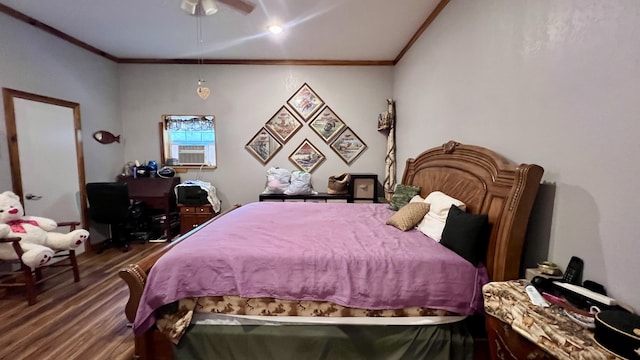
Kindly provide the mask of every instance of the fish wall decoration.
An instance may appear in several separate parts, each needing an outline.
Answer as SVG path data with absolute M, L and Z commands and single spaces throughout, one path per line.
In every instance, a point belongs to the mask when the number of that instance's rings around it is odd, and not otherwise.
M 120 135 L 116 136 L 113 134 L 109 132 L 104 130 L 101 130 L 94 133 L 93 134 L 93 138 L 97 141 L 102 144 L 109 144 L 115 142 L 121 143 L 120 142 Z

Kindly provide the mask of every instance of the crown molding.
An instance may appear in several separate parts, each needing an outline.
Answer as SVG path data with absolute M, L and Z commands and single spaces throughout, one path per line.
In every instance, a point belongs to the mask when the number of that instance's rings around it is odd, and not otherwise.
M 125 64 L 206 64 L 229 65 L 288 65 L 311 66 L 395 66 L 435 19 L 449 2 L 451 0 L 441 0 L 413 36 L 396 57 L 394 60 L 307 60 L 285 59 L 276 60 L 258 59 L 204 59 L 200 60 L 192 59 L 171 59 L 137 58 L 119 58 L 75 38 L 35 19 L 11 8 L 0 3 L 0 12 L 6 14 L 86 50 L 115 62 Z

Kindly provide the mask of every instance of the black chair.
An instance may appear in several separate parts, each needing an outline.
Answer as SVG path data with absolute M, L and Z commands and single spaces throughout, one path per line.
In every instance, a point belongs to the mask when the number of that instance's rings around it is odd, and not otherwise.
M 130 200 L 127 184 L 115 182 L 86 183 L 86 192 L 89 204 L 89 210 L 90 218 L 97 223 L 108 224 L 110 231 L 110 238 L 104 241 L 98 251 L 100 253 L 111 247 L 115 247 L 119 248 L 124 252 L 129 250 L 128 240 L 131 236 L 131 230 L 138 228 L 138 219 L 142 216 L 143 210 L 141 202 L 134 202 Z

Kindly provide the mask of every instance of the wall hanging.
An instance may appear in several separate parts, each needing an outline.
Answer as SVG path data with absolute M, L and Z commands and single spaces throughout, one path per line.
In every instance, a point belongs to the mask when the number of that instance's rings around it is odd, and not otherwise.
M 94 132 L 92 136 L 97 141 L 102 144 L 109 144 L 115 142 L 121 143 L 120 142 L 120 135 L 116 136 L 113 134 L 109 132 L 104 130 L 99 130 L 101 131 Z
M 347 164 L 351 164 L 367 147 L 365 143 L 348 127 L 345 131 L 340 134 L 330 146 L 340 157 Z
M 315 169 L 325 160 L 325 156 L 307 139 L 305 139 L 298 147 L 289 157 L 290 161 L 296 165 L 300 169 L 304 171 L 311 172 Z
M 309 124 L 312 129 L 327 143 L 335 136 L 341 132 L 346 126 L 344 122 L 335 114 L 329 106 L 325 106 L 316 116 Z
M 270 132 L 278 138 L 283 145 L 302 127 L 302 123 L 283 105 L 267 122 L 265 126 Z
M 304 121 L 308 121 L 312 116 L 316 112 L 324 105 L 324 101 L 315 93 L 307 83 L 304 83 L 293 95 L 287 102 L 288 105 L 298 114 L 299 114 Z
M 256 134 L 246 145 L 245 148 L 255 157 L 263 164 L 266 164 L 283 146 L 278 142 L 276 138 L 263 127 Z

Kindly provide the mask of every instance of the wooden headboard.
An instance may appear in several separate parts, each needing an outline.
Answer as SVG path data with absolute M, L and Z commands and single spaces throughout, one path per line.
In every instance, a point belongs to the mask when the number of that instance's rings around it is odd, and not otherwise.
M 530 214 L 544 169 L 538 165 L 514 164 L 492 151 L 483 147 L 461 144 L 454 141 L 450 141 L 440 147 L 430 149 L 422 153 L 414 159 L 407 160 L 402 183 L 421 187 L 421 196 L 425 197 L 433 191 L 440 191 L 464 202 L 468 212 L 479 214 L 487 214 L 492 228 L 487 254 L 486 265 L 490 279 L 495 282 L 518 278 L 524 239 Z

